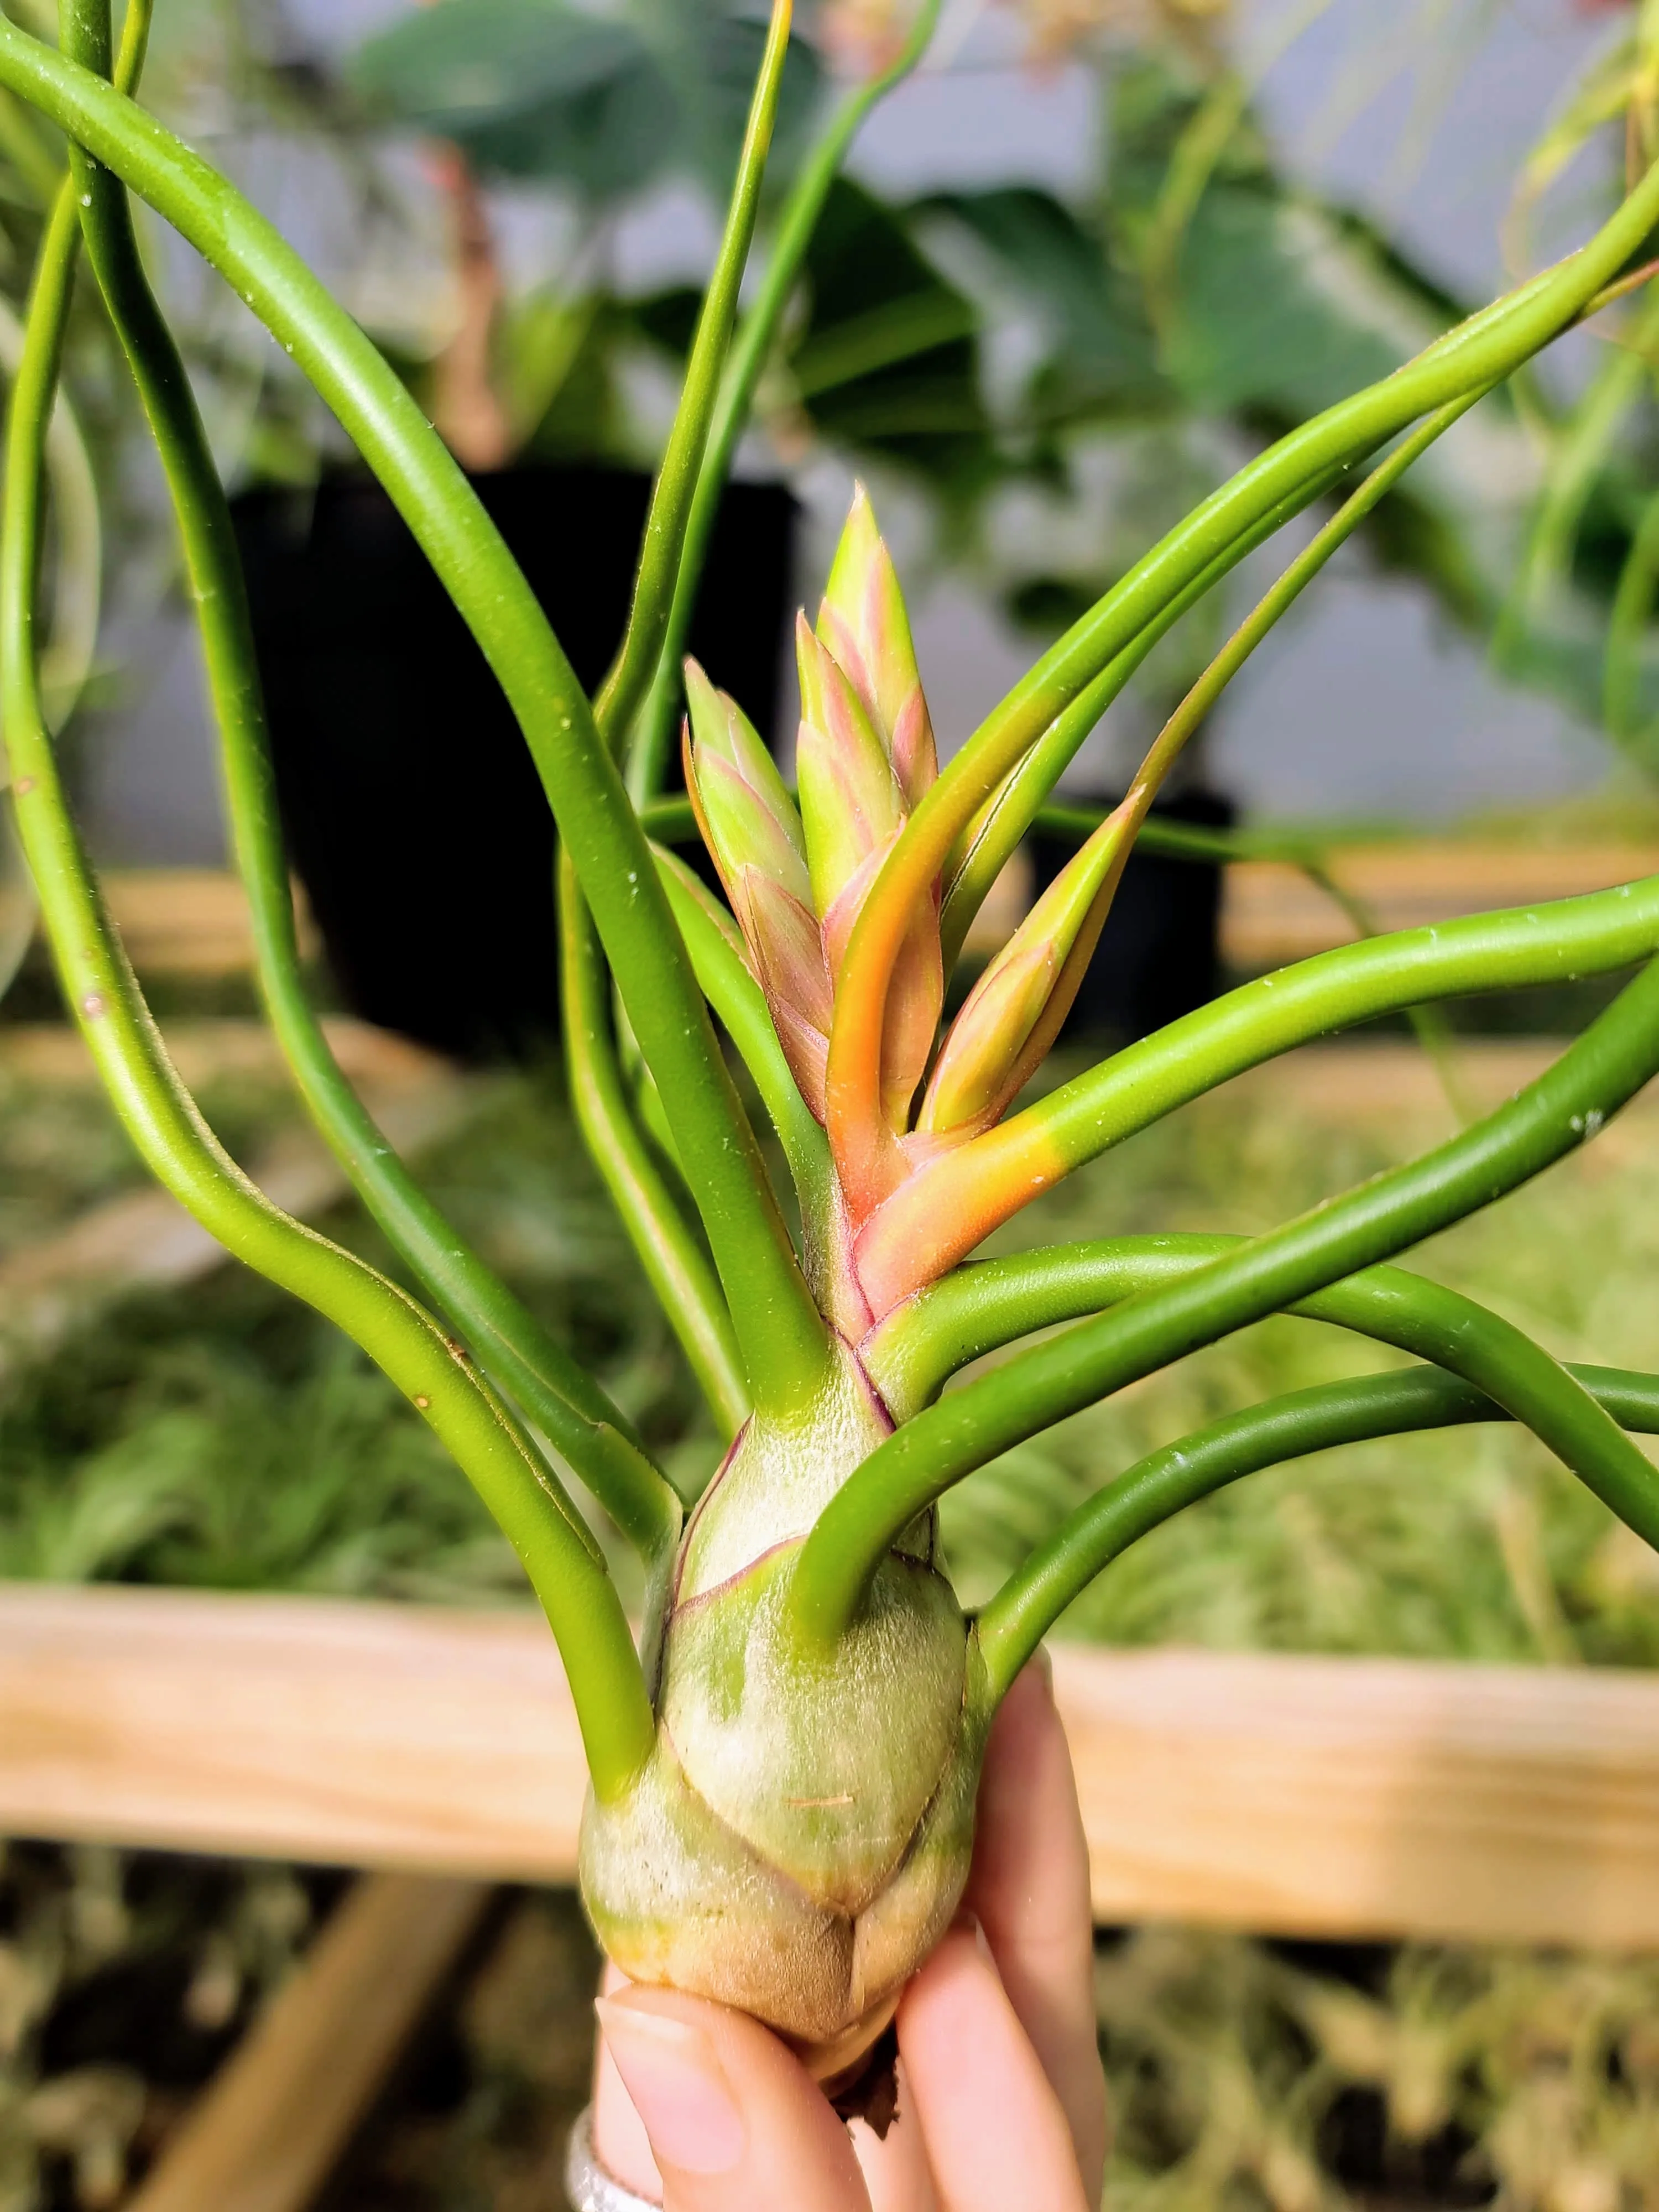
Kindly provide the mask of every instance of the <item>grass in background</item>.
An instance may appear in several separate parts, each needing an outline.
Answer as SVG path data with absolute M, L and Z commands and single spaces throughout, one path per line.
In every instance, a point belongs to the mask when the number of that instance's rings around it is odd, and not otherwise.
M 0 1575 L 70 1581 L 104 1579 L 477 1601 L 524 1593 L 512 1552 L 441 1447 L 376 1369 L 326 1324 L 245 1271 L 228 1265 L 208 1281 L 176 1291 L 132 1296 L 0 1386 Z M 695 1395 L 605 1197 L 588 1172 L 555 1076 L 503 1078 L 467 1131 L 422 1164 L 437 1199 L 554 1328 L 600 1372 L 611 1392 L 666 1455 L 714 1447 L 694 1438 Z M 61 1198 L 78 1168 L 88 1196 L 138 1179 L 100 1103 L 61 1094 L 0 1126 L 0 1164 L 7 1158 L 8 1130 L 26 1126 L 41 1152 L 60 1136 L 64 1157 L 54 1188 Z M 390 1256 L 360 1211 L 345 1206 L 325 1225 L 392 1272 Z M 294 1114 L 264 1095 L 238 1132 L 219 1114 L 216 1125 L 234 1142 Z
M 57 1229 L 85 1208 L 125 1190 L 151 1188 L 149 1178 L 101 1094 L 89 1079 L 72 1084 L 44 1080 L 0 1057 L 0 1257 Z M 204 1085 L 203 1108 L 232 1154 L 245 1162 L 278 1129 L 294 1120 L 290 1090 L 284 1076 L 274 1071 L 223 1075 Z
M 143 1581 L 477 1601 L 522 1590 L 512 1556 L 434 1441 L 367 1362 L 332 1331 L 237 1268 L 190 1290 L 131 1297 L 0 1388 L 0 1575 Z M 1066 1633 L 1114 1642 L 1637 1664 L 1659 1662 L 1659 1565 L 1531 1440 L 1497 1426 L 1358 1447 L 1249 1479 L 1150 1537 L 1110 1569 L 1067 1619 Z M 422 1165 L 436 1196 L 554 1329 L 590 1360 L 658 1449 L 688 1474 L 707 1473 L 715 1453 L 669 1335 L 573 1133 L 555 1072 L 499 1079 L 481 1117 Z M 1510 1314 L 1560 1353 L 1643 1365 L 1659 1360 L 1659 1165 L 1627 1144 L 1611 1167 L 1592 1148 L 1412 1260 Z M 1297 1112 L 1278 1089 L 1218 1094 L 1133 1140 L 1030 1211 L 1019 1228 L 1028 1241 L 1165 1229 L 1261 1229 L 1396 1158 L 1387 1120 L 1346 1129 Z M 1210 1350 L 978 1474 L 945 1502 L 945 1540 L 966 1596 L 980 1597 L 1083 1496 L 1148 1449 L 1237 1405 L 1391 1358 L 1333 1329 L 1276 1320 Z M 96 1099 L 15 1085 L 0 1098 L 0 1221 L 51 1220 L 137 1178 Z M 216 1119 L 239 1149 L 264 1138 L 289 1109 L 251 1079 L 215 1101 Z M 381 1265 L 388 1257 L 360 1212 L 343 1207 L 327 1225 Z

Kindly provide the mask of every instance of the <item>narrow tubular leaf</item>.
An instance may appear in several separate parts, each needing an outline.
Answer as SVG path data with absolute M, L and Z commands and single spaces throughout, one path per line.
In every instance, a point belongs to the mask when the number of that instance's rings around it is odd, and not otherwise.
M 649 687 L 660 655 L 684 554 L 686 532 L 729 347 L 741 283 L 753 234 L 789 40 L 793 0 L 773 0 L 768 37 L 751 101 L 721 240 L 695 331 L 679 401 L 655 484 L 642 544 L 629 623 L 618 655 L 595 701 L 600 729 L 614 746 L 623 741 Z
M 41 712 L 34 629 L 43 434 L 52 407 L 78 234 L 78 197 L 71 181 L 64 187 L 44 236 L 31 300 L 28 338 L 8 416 L 3 532 L 0 536 L 0 705 L 12 758 L 18 826 L 66 999 L 122 1122 L 152 1173 L 231 1253 L 325 1314 L 368 1352 L 453 1454 L 514 1544 L 553 1627 L 566 1666 L 597 1790 L 612 1796 L 625 1788 L 649 1752 L 653 1735 L 649 1702 L 622 1607 L 592 1538 L 552 1474 L 504 1407 L 428 1315 L 393 1284 L 271 1205 L 222 1152 L 179 1080 L 103 907 L 70 815 Z
M 1332 467 L 1350 465 L 1428 411 L 1506 376 L 1578 316 L 1642 243 L 1659 216 L 1659 163 L 1590 241 L 1556 268 L 1470 319 L 1398 371 L 1294 430 L 1202 503 L 1040 659 L 947 766 L 913 816 L 866 901 L 848 950 L 845 1019 L 839 1008 L 828 1062 L 827 1101 L 832 1133 L 840 1120 L 851 1131 L 870 1130 L 881 1076 L 866 1006 L 883 1005 L 913 907 L 939 874 L 972 817 L 1055 717 L 1218 555 L 1282 501 L 1304 495 Z
M 1473 1385 L 1432 1368 L 1414 1368 L 1310 1388 L 1234 1413 L 1149 1455 L 1079 1507 L 993 1598 L 978 1619 L 988 1705 L 994 1707 L 1067 1607 L 1131 1544 L 1188 1506 L 1245 1475 L 1346 1443 L 1503 1418 L 1501 1408 Z M 1623 1430 L 1659 1434 L 1659 1376 L 1577 1364 L 1565 1371 Z
M 1652 377 L 1651 353 L 1659 334 L 1659 295 L 1649 292 L 1621 343 L 1608 349 L 1565 424 L 1556 433 L 1546 481 L 1515 576 L 1495 629 L 1491 651 L 1498 665 L 1523 665 L 1532 623 L 1570 579 L 1574 545 L 1600 471 L 1629 414 L 1640 400 Z
M 49 731 L 60 728 L 76 707 L 95 660 L 100 624 L 104 547 L 98 489 L 84 434 L 67 393 L 60 389 L 56 398 L 46 447 L 56 540 L 55 574 L 51 594 L 52 632 L 41 652 L 40 678 Z M 0 360 L 9 376 L 16 374 L 24 342 L 24 325 L 8 303 L 0 301 Z M 61 185 L 64 171 L 54 167 L 54 185 Z
M 252 627 L 229 512 L 180 355 L 148 284 L 123 187 L 105 168 L 71 149 L 88 257 L 137 385 L 173 497 L 203 640 L 210 697 L 218 730 L 234 854 L 247 896 L 260 989 L 276 1036 L 312 1117 L 392 1247 L 495 1380 L 539 1427 L 634 1542 L 648 1554 L 674 1542 L 680 1518 L 678 1498 L 644 1454 L 629 1423 L 580 1364 L 556 1345 L 416 1184 L 341 1073 L 305 990 Z M 65 15 L 65 52 L 83 58 L 82 7 Z
M 1242 532 L 1149 623 L 1060 714 L 1002 780 L 957 837 L 942 874 L 941 936 L 945 969 L 953 969 L 972 921 L 998 876 L 1042 811 L 1048 794 L 1104 714 L 1162 638 L 1236 566 L 1337 481 L 1342 471 L 1328 471 L 1314 485 L 1279 504 L 1248 531 Z
M 586 904 L 568 861 L 561 854 L 558 869 L 562 1012 L 569 1091 L 580 1126 L 641 1261 L 722 1433 L 729 1440 L 753 1409 L 732 1322 L 716 1279 L 634 1121 L 616 1048 L 605 972 Z
M 1579 898 L 1455 920 L 1342 946 L 1243 986 L 1127 1048 L 972 1141 L 923 1165 L 870 1218 L 859 1236 L 858 1270 L 877 1316 L 968 1255 L 1000 1224 L 1073 1170 L 1231 1077 L 1301 1044 L 1377 1015 L 1462 994 L 1565 980 L 1628 966 L 1659 948 L 1659 877 Z
M 800 1093 L 769 1015 L 764 995 L 744 959 L 741 937 L 726 914 L 691 870 L 670 852 L 658 848 L 656 860 L 702 988 L 742 1058 L 782 1145 L 799 1198 L 822 1203 L 830 1170 L 827 1139 Z
M 1152 1287 L 1178 1281 L 1248 1242 L 1238 1235 L 1174 1234 L 1050 1248 L 971 1266 L 926 1292 L 870 1334 L 860 1352 L 896 1419 L 915 1416 L 962 1364 L 1037 1330 L 1091 1316 Z M 1628 1486 L 1634 1470 L 1603 1427 L 1586 1427 L 1582 1394 L 1563 1392 L 1557 1363 L 1508 1322 L 1468 1297 L 1393 1266 L 1369 1267 L 1285 1309 L 1297 1317 L 1333 1325 L 1424 1358 L 1477 1385 L 1596 1488 L 1596 1454 L 1610 1449 Z
M 664 1099 L 720 1275 L 736 1296 L 744 1361 L 784 1410 L 816 1402 L 830 1356 L 827 1334 L 801 1275 L 635 813 L 579 684 L 532 593 L 473 492 L 393 370 L 268 222 L 175 136 L 104 82 L 0 18 L 0 82 L 38 107 L 157 210 L 234 288 L 326 400 L 393 500 L 477 640 L 514 707 L 645 1055 Z
M 982 975 L 947 1039 L 929 1088 L 920 1126 L 939 1133 L 999 1115 L 1040 1066 L 1076 997 L 1133 843 L 1168 774 L 1240 668 L 1340 546 L 1422 453 L 1484 395 L 1476 391 L 1437 410 L 1352 494 L 1241 624 L 1164 725 L 1121 803 L 1091 836 Z M 1010 780 L 1009 793 L 1045 749 L 1042 740 Z M 1001 1056 L 985 1050 L 986 1036 L 1001 1024 Z M 1012 820 L 997 824 L 1005 837 Z
M 1459 1293 L 1392 1267 L 1371 1267 L 1286 1309 L 1302 1317 L 1338 1325 L 1431 1361 L 1481 1389 L 1503 1410 L 1533 1431 L 1568 1467 L 1650 1540 L 1659 1544 L 1659 1477 L 1556 1362 L 1512 1324 Z M 1189 1236 L 1027 1254 L 994 1271 L 957 1297 L 954 1320 L 958 1337 L 965 1322 L 975 1339 L 1016 1323 L 1019 1333 L 1071 1318 L 1186 1275 L 1247 1242 L 1239 1237 Z M 884 1363 L 878 1356 L 870 1371 L 881 1389 Z M 949 1331 L 951 1295 L 944 1285 Z
M 858 1610 L 870 1576 L 896 1534 L 952 1484 L 1012 1445 L 1185 1354 L 1419 1241 L 1525 1181 L 1589 1136 L 1659 1069 L 1659 962 L 1650 963 L 1547 1072 L 1495 1113 L 1431 1153 L 1206 1265 L 1179 1282 L 1142 1293 L 956 1390 L 882 1443 L 826 1507 L 804 1549 L 793 1578 L 791 1607 L 802 1641 L 815 1649 L 833 1643 Z M 1626 1501 L 1641 1522 L 1640 1498 Z
M 1659 587 L 1659 492 L 1646 499 L 1619 580 L 1607 628 L 1602 682 L 1602 708 L 1609 732 L 1621 742 L 1631 743 L 1644 735 L 1643 650 Z
M 677 724 L 681 665 L 711 533 L 734 453 L 825 202 L 854 138 L 873 107 L 915 67 L 931 40 L 943 0 L 922 0 L 903 47 L 887 70 L 848 94 L 800 165 L 786 199 L 752 304 L 741 322 L 721 385 L 689 514 L 667 626 L 647 706 L 639 722 L 629 763 L 629 788 L 641 804 L 653 797 L 661 782 Z

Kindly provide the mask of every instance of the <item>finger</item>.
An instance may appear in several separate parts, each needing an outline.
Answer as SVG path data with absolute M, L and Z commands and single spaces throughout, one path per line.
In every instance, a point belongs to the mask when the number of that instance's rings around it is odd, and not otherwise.
M 1024 1668 L 1008 1693 L 993 1725 L 979 1797 L 975 1853 L 965 1901 L 985 1931 L 1004 1989 L 1068 2118 L 1084 2184 L 1097 2199 L 1108 2142 L 1105 2090 L 1097 2049 L 1088 1853 L 1068 1749 L 1053 1698 L 1046 1658 Z
M 595 2044 L 592 2138 L 595 2152 L 609 2175 L 654 2203 L 662 2201 L 662 2185 L 643 2124 L 626 2089 L 601 2029 Z M 611 1961 L 605 1962 L 599 1995 L 605 1998 L 629 1986 L 627 1978 Z
M 646 2136 L 666 2212 L 871 2212 L 848 2131 L 799 2063 L 778 2039 L 753 2020 L 723 2007 L 665 1989 L 626 1985 L 597 2001 L 605 2049 Z M 595 2148 L 602 2165 L 640 2194 L 658 2195 L 636 2166 L 629 2172 L 629 2135 L 614 2099 L 603 2102 L 603 2074 L 595 2112 Z
M 872 2212 L 940 2212 L 916 2107 L 915 2095 L 902 2057 L 897 2060 L 896 2112 L 884 2136 L 878 2137 L 865 2120 L 854 2119 L 848 2129 L 860 2166 Z
M 1066 2114 L 1001 1984 L 988 1943 L 976 1926 L 953 1930 L 908 1987 L 897 2015 L 899 2040 L 941 2212 L 1088 2212 L 1089 2205 Z

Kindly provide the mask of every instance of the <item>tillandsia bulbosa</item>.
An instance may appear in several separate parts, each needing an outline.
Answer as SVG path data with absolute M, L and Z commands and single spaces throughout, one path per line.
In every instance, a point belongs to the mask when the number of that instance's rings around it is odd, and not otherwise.
M 741 2005 L 790 2038 L 825 2077 L 854 2068 L 953 1912 L 968 1868 L 980 1754 L 998 1701 L 1072 1598 L 1127 1545 L 1188 1503 L 1255 1468 L 1359 1437 L 1498 1418 L 1525 1424 L 1646 1540 L 1659 1543 L 1659 1480 L 1628 1432 L 1659 1429 L 1659 1378 L 1563 1365 L 1498 1315 L 1386 1262 L 1577 1146 L 1659 1068 L 1659 881 L 1361 941 L 1245 985 L 1021 1107 L 1074 993 L 1158 783 L 1231 674 L 1419 453 L 1554 337 L 1640 289 L 1659 213 L 1659 167 L 1578 251 L 1254 459 L 1123 576 L 940 766 L 899 584 L 866 497 L 855 500 L 816 621 L 801 618 L 797 793 L 711 672 L 682 663 L 685 629 L 720 485 L 837 167 L 863 116 L 926 47 L 931 5 L 884 74 L 846 92 L 788 185 L 747 313 L 737 315 L 789 28 L 787 0 L 775 6 L 726 224 L 653 495 L 626 635 L 591 701 L 473 492 L 391 368 L 270 223 L 136 101 L 149 0 L 130 0 L 117 55 L 106 0 L 64 0 L 57 49 L 0 19 L 0 83 L 64 133 L 70 162 L 42 240 L 9 415 L 0 570 L 0 689 L 16 821 L 66 999 L 123 1121 L 154 1173 L 236 1255 L 330 1316 L 374 1358 L 454 1455 L 514 1544 L 557 1639 L 591 1765 L 583 1888 L 606 1948 L 625 1970 Z M 514 705 L 560 832 L 560 957 L 569 1075 L 581 1127 L 727 1445 L 699 1498 L 683 1501 L 607 1394 L 436 1212 L 343 1079 L 306 995 L 248 621 L 226 508 L 187 381 L 137 253 L 127 191 L 145 199 L 221 273 L 310 378 L 408 520 Z M 280 1212 L 228 1160 L 180 1085 L 100 901 L 66 804 L 42 707 L 36 620 L 46 450 L 67 301 L 82 250 L 158 443 L 202 629 L 235 858 L 248 891 L 264 1001 L 301 1093 L 398 1257 L 397 1283 Z M 1240 1069 L 1366 1018 L 1463 994 L 1635 968 L 1636 978 L 1541 1078 L 1441 1147 L 1262 1236 L 1131 1237 L 975 1262 L 975 1247 L 1038 1192 Z M 1222 1335 L 1279 1311 L 1334 1324 L 1407 1352 L 1413 1364 L 1241 1409 L 1112 1477 L 971 1620 L 957 1602 L 939 1547 L 935 1507 L 946 1488 L 1020 1440 Z M 1321 501 L 1329 514 L 1169 721 L 1134 781 L 939 1030 L 969 923 L 1084 738 L 1162 635 L 1287 520 Z M 576 1480 L 647 1565 L 648 1601 L 638 1639 L 568 1481 Z M 771 1121 L 793 1188 L 786 1211 L 725 1054 L 732 1050 Z M 672 848 L 701 830 L 727 896 L 715 899 Z M 688 801 L 659 794 L 681 718 Z

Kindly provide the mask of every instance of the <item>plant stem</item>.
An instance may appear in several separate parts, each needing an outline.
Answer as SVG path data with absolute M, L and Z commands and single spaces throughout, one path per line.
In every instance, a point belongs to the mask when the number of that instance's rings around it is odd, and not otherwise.
M 390 366 L 276 230 L 238 191 L 156 121 L 100 80 L 0 18 L 0 84 L 21 94 L 146 199 L 234 287 L 332 408 L 392 498 L 484 652 L 518 717 L 646 1058 L 658 1083 L 732 1310 L 747 1370 L 782 1416 L 815 1405 L 832 1360 L 827 1332 L 802 1277 L 637 820 L 580 687 L 538 604 L 470 486 Z
M 1650 736 L 1650 721 L 1644 725 L 1642 694 L 1643 653 L 1659 581 L 1659 492 L 1647 497 L 1619 579 L 1607 624 L 1602 681 L 1602 716 L 1608 733 L 1626 745 Z
M 613 750 L 624 739 L 662 656 L 678 580 L 684 565 L 687 529 L 735 318 L 738 295 L 755 226 L 789 40 L 793 0 L 773 0 L 768 38 L 754 90 L 721 240 L 700 310 L 678 402 L 656 480 L 641 548 L 629 623 L 618 654 L 595 700 L 595 717 Z
M 246 891 L 261 993 L 275 1032 L 311 1115 L 389 1242 L 495 1380 L 518 1401 L 640 1549 L 648 1554 L 676 1540 L 679 1504 L 608 1396 L 493 1273 L 416 1184 L 341 1073 L 307 994 L 300 961 L 255 644 L 230 514 L 179 353 L 147 281 L 124 189 L 106 168 L 71 149 L 83 236 L 112 324 L 126 354 L 169 483 L 198 614 L 238 867 Z M 107 0 L 69 0 L 64 10 L 64 52 L 96 69 L 107 36 Z
M 1473 1386 L 1433 1369 L 1362 1376 L 1289 1394 L 1224 1418 L 1147 1455 L 1077 1510 L 1001 1589 L 979 1616 L 977 1626 L 988 1705 L 994 1708 L 1060 1616 L 1099 1573 L 1133 1542 L 1182 1510 L 1244 1475 L 1342 1444 L 1502 1418 L 1498 1406 Z M 1577 1364 L 1566 1371 L 1622 1429 L 1659 1433 L 1659 1376 Z
M 100 616 L 103 546 L 99 493 L 83 432 L 65 392 L 59 389 L 48 432 L 46 450 L 53 507 L 56 572 L 52 595 L 52 635 L 40 658 L 40 679 L 49 730 L 61 728 L 77 702 L 95 659 Z M 9 305 L 0 300 L 0 360 L 9 374 L 15 375 L 24 345 L 24 326 Z M 55 172 L 55 183 L 61 187 L 65 171 Z
M 105 911 L 71 821 L 43 719 L 37 674 L 35 629 L 44 429 L 51 412 L 78 235 L 78 194 L 66 181 L 47 226 L 32 293 L 27 340 L 8 415 L 3 532 L 0 536 L 0 705 L 14 764 L 16 819 L 66 999 L 119 1117 L 152 1173 L 230 1252 L 332 1320 L 374 1358 L 462 1465 L 514 1546 L 559 1640 L 596 1786 L 603 1795 L 621 1791 L 648 1753 L 653 1735 L 649 1701 L 622 1607 L 596 1546 L 562 1491 L 507 1412 L 429 1316 L 402 1291 L 349 1254 L 278 1211 L 222 1152 L 179 1080 Z
M 1551 1068 L 1492 1115 L 1414 1163 L 1393 1170 L 1170 1284 L 1148 1291 L 972 1381 L 889 1437 L 859 1468 L 822 1513 L 794 1570 L 791 1606 L 802 1641 L 818 1649 L 834 1643 L 857 1611 L 870 1576 L 898 1533 L 957 1480 L 1023 1439 L 1181 1357 L 1414 1243 L 1515 1188 L 1591 1135 L 1659 1070 L 1659 960 L 1650 963 Z
M 720 1285 L 644 1142 L 630 1112 L 611 1024 L 609 988 L 589 913 L 567 858 L 562 854 L 557 863 L 563 1020 L 568 1073 L 572 1101 L 584 1138 L 726 1441 L 734 1435 L 752 1410 L 741 1356 Z
M 689 514 L 669 617 L 651 689 L 629 756 L 629 783 L 637 804 L 650 799 L 662 781 L 672 744 L 680 694 L 682 659 L 720 499 L 759 383 L 825 202 L 854 137 L 874 106 L 917 65 L 933 37 L 942 0 L 923 0 L 903 48 L 888 69 L 847 96 L 803 162 L 787 198 L 753 303 L 743 320 L 726 371 Z
M 986 1133 L 918 1169 L 872 1218 L 859 1237 L 859 1267 L 874 1311 L 882 1312 L 915 1285 L 954 1265 L 1039 1192 L 1143 1127 L 1241 1072 L 1312 1039 L 1411 1006 L 1469 993 L 1571 980 L 1630 965 L 1659 949 L 1659 876 L 1576 899 L 1453 920 L 1338 947 L 1240 987 L 1115 1054 Z

